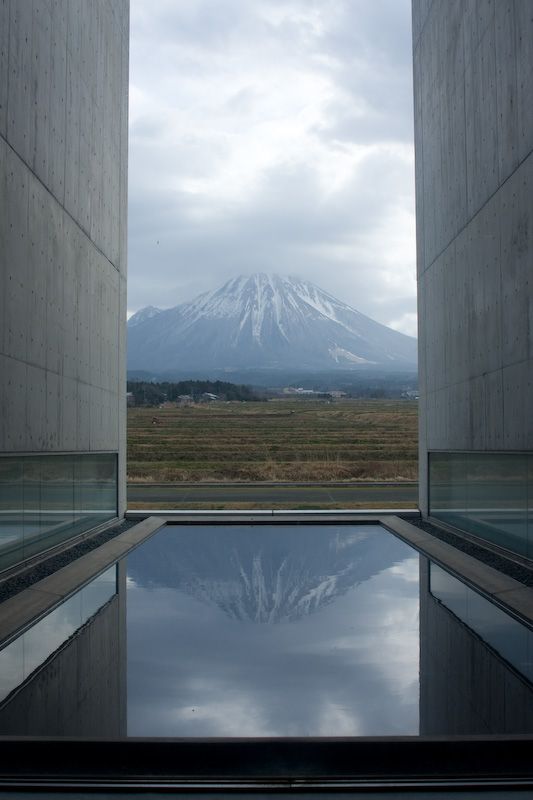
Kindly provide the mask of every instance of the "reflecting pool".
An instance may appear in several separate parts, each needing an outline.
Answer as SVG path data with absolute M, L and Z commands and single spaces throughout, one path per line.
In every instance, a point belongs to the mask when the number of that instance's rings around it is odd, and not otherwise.
M 0 649 L 0 733 L 9 735 L 187 737 L 228 736 L 370 736 L 475 733 L 526 733 L 533 729 L 532 653 L 533 641 L 531 631 L 379 525 L 197 525 L 168 525 Z
M 167 528 L 128 557 L 128 734 L 135 735 L 194 736 L 306 736 L 412 734 L 418 733 L 419 660 L 418 639 L 418 553 L 386 531 L 375 527 L 278 526 L 270 528 L 191 528 L 185 531 Z

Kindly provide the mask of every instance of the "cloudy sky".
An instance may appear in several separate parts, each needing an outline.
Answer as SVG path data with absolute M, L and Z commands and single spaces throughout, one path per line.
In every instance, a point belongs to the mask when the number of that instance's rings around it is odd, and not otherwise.
M 295 275 L 309 280 L 368 315 L 405 333 L 416 334 L 413 129 L 412 125 L 410 0 L 150 0 L 131 0 L 131 25 L 129 257 L 129 312 L 149 304 L 168 308 L 218 286 L 230 277 L 260 271 Z

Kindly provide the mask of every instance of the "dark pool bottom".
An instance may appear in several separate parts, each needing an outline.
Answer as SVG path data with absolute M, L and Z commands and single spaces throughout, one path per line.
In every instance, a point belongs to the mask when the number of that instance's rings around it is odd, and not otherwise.
M 379 525 L 203 525 L 166 527 L 0 650 L 0 733 L 5 735 L 187 737 L 234 736 L 375 736 L 527 733 L 533 729 L 533 633 Z

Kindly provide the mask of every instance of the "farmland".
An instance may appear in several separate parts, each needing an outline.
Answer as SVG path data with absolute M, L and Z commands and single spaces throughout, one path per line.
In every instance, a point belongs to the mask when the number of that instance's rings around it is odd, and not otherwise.
M 343 400 L 332 402 L 298 399 L 255 402 L 203 403 L 181 407 L 128 409 L 128 482 L 238 481 L 278 481 L 319 482 L 336 481 L 417 480 L 417 403 L 413 401 L 375 400 Z

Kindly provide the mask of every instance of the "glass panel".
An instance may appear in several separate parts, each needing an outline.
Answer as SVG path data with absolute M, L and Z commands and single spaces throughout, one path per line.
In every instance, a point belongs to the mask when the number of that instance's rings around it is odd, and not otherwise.
M 117 460 L 115 454 L 91 454 L 91 456 L 78 456 L 76 463 L 76 492 L 75 496 L 76 516 L 76 528 L 81 531 L 89 529 L 96 526 L 105 520 L 113 518 L 117 513 Z
M 39 550 L 39 546 L 35 547 L 35 541 L 39 539 L 41 532 L 41 478 L 42 458 L 35 457 L 27 457 L 23 459 L 23 497 L 24 519 L 24 557 Z
M 527 554 L 529 558 L 533 558 L 533 456 L 529 455 L 527 458 Z
M 0 571 L 72 537 L 81 532 L 93 528 L 117 515 L 117 454 L 49 455 L 41 455 L 0 458 Z
M 472 533 L 520 554 L 527 555 L 527 459 L 526 455 L 502 454 L 468 454 L 467 459 L 467 497 L 468 519 L 467 527 Z
M 23 551 L 23 468 L 21 458 L 0 458 L 0 569 L 3 569 L 21 560 Z
M 464 521 L 467 505 L 466 482 L 466 459 L 463 454 L 447 453 L 430 453 L 430 492 L 431 514 L 450 524 L 459 527 L 464 527 Z
M 72 536 L 72 526 L 74 518 L 73 503 L 73 482 L 74 478 L 73 469 L 74 461 L 72 456 L 41 457 L 38 461 L 40 466 L 40 525 L 38 534 L 25 536 L 24 556 L 28 557 L 54 545 Z
M 528 535 L 528 529 L 533 532 L 533 515 L 528 512 L 528 498 L 533 496 L 533 474 L 532 457 L 527 454 L 497 453 L 430 453 L 429 473 L 430 485 L 430 515 L 519 554 L 533 556 L 533 535 Z

